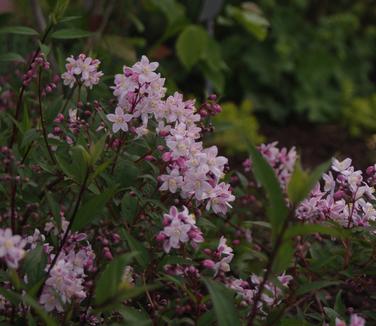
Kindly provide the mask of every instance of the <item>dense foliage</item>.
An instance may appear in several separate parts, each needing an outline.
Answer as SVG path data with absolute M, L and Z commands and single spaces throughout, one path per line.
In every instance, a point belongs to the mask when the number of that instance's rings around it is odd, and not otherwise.
M 7 53 L 1 57 L 10 64 L 3 66 L 0 119 L 0 323 L 6 325 L 163 325 L 167 324 L 208 325 L 345 325 L 358 326 L 375 324 L 376 262 L 376 213 L 375 204 L 376 164 L 363 171 L 356 170 L 350 158 L 329 160 L 311 171 L 303 170 L 295 148 L 280 148 L 277 143 L 262 144 L 256 148 L 251 143 L 257 135 L 226 134 L 226 128 L 214 130 L 222 115 L 239 129 L 257 123 L 251 113 L 252 103 L 244 100 L 240 105 L 242 119 L 235 119 L 236 106 L 228 103 L 222 107 L 216 94 L 193 98 L 175 91 L 168 72 L 144 54 L 132 62 L 128 61 L 112 76 L 113 54 L 95 56 L 73 46 L 61 65 L 63 50 L 59 40 L 92 37 L 88 32 L 67 27 L 77 17 L 67 16 L 67 1 L 57 1 L 42 34 L 29 27 L 17 26 L 1 29 L 3 34 L 35 40 L 28 45 L 35 47 L 28 53 Z M 240 169 L 234 169 L 230 161 L 220 154 L 215 142 L 222 138 L 250 154 Z M 183 32 L 190 41 L 200 27 L 188 25 Z M 237 8 L 229 6 L 228 15 L 244 23 Z M 187 66 L 198 64 L 190 55 L 181 61 Z M 264 29 L 251 29 L 257 37 L 264 37 Z M 177 4 L 173 0 L 149 3 Z M 174 31 L 177 23 L 174 19 L 170 27 Z

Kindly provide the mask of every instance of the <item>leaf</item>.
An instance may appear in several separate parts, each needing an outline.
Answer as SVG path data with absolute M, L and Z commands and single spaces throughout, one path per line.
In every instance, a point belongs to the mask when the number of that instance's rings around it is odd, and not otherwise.
M 302 295 L 309 292 L 314 291 L 327 287 L 334 285 L 337 285 L 341 283 L 340 281 L 315 281 L 317 282 L 312 282 L 303 284 L 296 292 L 297 295 Z
M 289 198 L 292 202 L 296 205 L 306 198 L 309 194 L 313 188 L 319 181 L 325 171 L 330 167 L 331 161 L 325 162 L 318 166 L 309 174 L 303 170 L 299 161 L 297 161 L 292 175 L 289 182 L 287 190 Z
M 208 279 L 204 279 L 205 284 L 209 291 L 213 304 L 217 319 L 218 325 L 223 326 L 227 326 L 240 325 L 240 321 L 235 309 L 233 298 L 233 293 L 223 285 L 215 281 Z
M 52 33 L 51 37 L 57 39 L 70 39 L 85 38 L 90 36 L 94 34 L 93 33 L 88 31 L 83 30 L 74 28 L 68 28 L 64 29 L 61 29 L 53 33 Z
M 279 181 L 278 180 L 273 169 L 256 149 L 253 145 L 250 145 L 250 149 L 253 165 L 253 171 L 255 176 L 257 180 L 265 189 L 269 202 L 267 212 L 269 218 L 272 226 L 272 231 L 274 238 L 279 232 L 284 222 L 288 215 L 288 211 Z
M 130 262 L 134 255 L 133 253 L 129 253 L 116 257 L 114 260 L 107 264 L 104 270 L 101 274 L 96 284 L 95 293 L 95 299 L 96 305 L 100 305 L 111 298 L 115 296 L 120 290 L 120 285 L 121 281 L 126 265 Z
M 277 255 L 273 264 L 273 271 L 276 275 L 286 270 L 290 265 L 295 251 L 293 245 L 290 241 L 285 241 L 280 247 L 277 253 Z
M 42 246 L 38 245 L 35 249 L 28 251 L 28 252 L 22 264 L 22 267 L 27 276 L 28 280 L 28 285 L 33 286 L 44 277 L 44 269 L 47 263 L 47 257 L 43 250 Z
M 95 164 L 97 162 L 101 155 L 104 149 L 105 143 L 107 136 L 108 135 L 103 135 L 96 143 L 91 145 L 90 148 L 90 152 L 91 164 Z
M 99 195 L 96 195 L 89 199 L 86 203 L 81 206 L 77 212 L 76 217 L 72 226 L 72 231 L 77 231 L 82 229 L 93 221 L 97 216 L 101 214 L 104 208 L 107 203 L 115 194 L 117 190 L 116 186 L 107 189 Z
M 342 295 L 342 290 L 341 290 L 337 293 L 334 308 L 334 310 L 340 314 L 340 315 L 344 315 L 346 311 L 346 307 L 344 303 L 343 304 Z
M 254 36 L 261 41 L 265 39 L 267 35 L 267 29 L 270 23 L 262 16 L 258 12 L 250 10 L 246 8 L 240 8 L 233 6 L 229 5 L 226 8 L 226 13 L 246 29 L 245 30 Z
M 137 214 L 138 210 L 138 201 L 136 197 L 132 196 L 128 193 L 126 193 L 123 197 L 122 201 L 121 202 L 121 208 L 122 216 L 130 223 L 132 223 Z
M 182 64 L 189 70 L 191 69 L 193 65 L 197 63 L 203 55 L 208 37 L 207 33 L 201 26 L 195 25 L 188 25 L 179 36 L 176 43 L 176 49 L 178 57 Z
M 135 258 L 138 263 L 144 268 L 149 264 L 150 258 L 147 250 L 144 245 L 132 236 L 126 231 L 122 228 L 120 231 L 123 238 L 125 238 L 129 246 L 130 250 L 136 253 L 138 253 L 136 257 Z
M 119 311 L 127 325 L 134 326 L 141 326 L 152 325 L 152 323 L 149 317 L 146 312 L 142 310 L 138 310 L 132 307 L 124 307 Z
M 285 234 L 285 239 L 292 238 L 299 235 L 304 235 L 318 233 L 326 234 L 337 238 L 344 238 L 350 236 L 350 233 L 346 230 L 342 228 L 336 227 L 338 228 L 323 225 L 315 224 L 295 224 L 288 229 Z
M 21 26 L 10 26 L 8 27 L 0 28 L 0 34 L 9 34 L 28 35 L 39 35 L 39 33 L 35 30 L 29 27 Z
M 13 61 L 20 62 L 24 63 L 25 61 L 25 60 L 20 54 L 12 52 L 8 52 L 10 53 L 5 53 L 0 55 L 0 61 L 3 62 L 11 62 Z
M 37 301 L 36 301 L 26 293 L 22 295 L 10 290 L 6 290 L 5 288 L 1 287 L 0 288 L 0 294 L 4 296 L 6 299 L 15 304 L 19 302 L 23 302 L 28 305 L 32 307 L 37 315 L 44 321 L 45 325 L 50 326 L 57 326 L 58 324 L 54 319 L 47 314 L 45 310 L 41 307 Z

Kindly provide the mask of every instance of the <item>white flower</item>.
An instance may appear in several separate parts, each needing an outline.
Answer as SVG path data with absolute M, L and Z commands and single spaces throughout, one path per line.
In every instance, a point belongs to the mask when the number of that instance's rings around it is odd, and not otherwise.
M 19 235 L 12 235 L 12 230 L 8 228 L 6 229 L 0 229 L 0 258 L 3 258 L 8 266 L 8 267 L 13 268 L 18 268 L 19 262 L 25 255 L 25 250 L 23 249 L 26 243 Z
M 332 169 L 335 171 L 342 173 L 349 169 L 350 165 L 351 167 L 352 160 L 349 158 L 347 158 L 341 162 L 336 159 L 333 159 L 332 165 Z
M 123 130 L 124 132 L 128 131 L 128 126 L 127 122 L 129 122 L 134 117 L 130 114 L 125 114 L 122 108 L 118 107 L 116 107 L 115 112 L 115 114 L 107 114 L 107 119 L 111 122 L 113 122 L 112 131 L 115 133 L 119 131 L 119 130 Z

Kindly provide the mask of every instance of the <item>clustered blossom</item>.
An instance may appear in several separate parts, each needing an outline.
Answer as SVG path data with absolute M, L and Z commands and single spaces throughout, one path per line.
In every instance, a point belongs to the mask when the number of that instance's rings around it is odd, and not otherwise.
M 25 256 L 25 252 L 24 248 L 26 244 L 26 240 L 22 239 L 20 235 L 13 235 L 11 229 L 7 228 L 8 229 L 0 229 L 0 258 L 4 260 L 8 267 L 18 269 L 20 260 Z
M 67 85 L 71 88 L 76 85 L 84 86 L 92 89 L 93 85 L 97 85 L 100 79 L 104 74 L 98 70 L 100 63 L 99 59 L 92 59 L 91 57 L 87 57 L 85 54 L 81 54 L 76 58 L 71 56 L 66 59 L 68 62 L 65 67 L 66 67 L 66 71 L 61 76 L 65 85 Z
M 362 171 L 353 168 L 351 159 L 348 158 L 340 162 L 334 158 L 330 171 L 323 175 L 323 185 L 317 184 L 308 198 L 303 201 L 298 207 L 296 211 L 296 215 L 299 219 L 312 222 L 318 222 L 326 220 L 333 220 L 348 228 L 356 226 L 368 226 L 369 222 L 376 220 L 376 211 L 371 202 L 375 199 L 374 192 L 374 188 L 369 185 L 363 177 Z
M 169 214 L 164 214 L 163 224 L 164 228 L 157 236 L 157 240 L 163 242 L 163 247 L 166 253 L 170 252 L 171 248 L 179 249 L 183 243 L 190 243 L 192 247 L 196 248 L 198 244 L 204 241 L 201 230 L 196 226 L 195 218 L 193 214 L 189 214 L 188 208 L 184 207 L 180 213 L 174 205 L 170 209 Z
M 271 166 L 275 172 L 283 189 L 285 189 L 289 181 L 295 165 L 297 159 L 297 155 L 295 147 L 290 148 L 289 151 L 286 147 L 281 148 L 277 148 L 278 142 L 273 142 L 268 144 L 261 144 L 258 148 L 259 151 Z M 243 162 L 243 167 L 245 170 L 247 172 L 251 170 L 252 163 L 250 159 L 248 159 Z
M 22 76 L 23 84 L 25 86 L 29 86 L 32 80 L 37 78 L 39 69 L 42 69 L 47 70 L 50 68 L 50 64 L 43 53 L 38 53 L 40 54 L 36 55 L 30 66 L 29 70 Z
M 86 235 L 82 233 L 72 233 L 50 272 L 39 301 L 48 312 L 55 310 L 63 313 L 65 305 L 74 301 L 79 302 L 86 298 L 85 280 L 87 276 L 87 273 L 95 270 L 94 264 L 95 254 L 90 244 L 86 243 Z M 49 259 L 52 263 L 54 257 L 53 248 L 49 244 L 44 244 L 45 252 L 49 255 Z M 63 230 L 66 224 L 63 219 Z M 49 263 L 46 267 L 46 271 L 49 270 Z M 50 224 L 47 229 L 52 230 Z
M 203 266 L 214 270 L 214 277 L 220 273 L 228 273 L 231 269 L 230 264 L 234 256 L 232 248 L 227 245 L 227 240 L 223 235 L 220 240 L 216 250 L 212 254 L 209 250 L 207 253 L 210 254 L 212 259 L 205 259 L 203 262 Z
M 205 148 L 200 140 L 203 131 L 199 124 L 201 117 L 194 105 L 194 101 L 184 101 L 182 95 L 178 92 L 164 100 L 166 89 L 164 85 L 165 80 L 160 75 L 156 73 L 157 63 L 151 63 L 144 55 L 141 60 L 131 67 L 124 67 L 123 73 L 115 76 L 114 96 L 119 100 L 114 114 L 107 115 L 108 120 L 113 123 L 112 128 L 113 132 L 122 131 L 130 131 L 139 137 L 149 132 L 149 119 L 153 117 L 157 125 L 156 132 L 165 139 L 167 150 L 162 156 L 163 161 L 167 164 L 166 173 L 158 177 L 161 183 L 160 190 L 175 193 L 180 192 L 180 196 L 184 199 L 193 199 L 204 204 L 207 210 L 211 209 L 217 214 L 226 214 L 231 202 L 235 199 L 228 184 L 221 182 L 227 162 L 227 158 L 218 155 L 218 150 L 216 146 Z M 211 114 L 215 114 L 220 111 L 217 104 L 207 105 L 210 109 Z M 215 98 L 211 97 L 213 103 Z
M 250 278 L 246 280 L 233 278 L 226 281 L 226 285 L 237 293 L 241 300 L 243 305 L 252 305 L 254 297 L 258 293 L 260 285 L 263 279 L 262 277 L 252 274 Z M 283 294 L 283 288 L 287 288 L 289 283 L 293 278 L 293 277 L 284 273 L 277 277 L 280 284 L 278 285 L 270 281 L 266 282 L 263 289 L 260 300 L 258 304 L 262 312 L 264 306 L 273 307 L 281 303 L 282 298 Z
M 365 319 L 361 317 L 356 314 L 352 314 L 350 318 L 350 321 L 349 326 L 365 326 L 366 321 L 365 320 Z M 346 322 L 338 318 L 336 318 L 335 322 L 335 326 L 347 326 Z

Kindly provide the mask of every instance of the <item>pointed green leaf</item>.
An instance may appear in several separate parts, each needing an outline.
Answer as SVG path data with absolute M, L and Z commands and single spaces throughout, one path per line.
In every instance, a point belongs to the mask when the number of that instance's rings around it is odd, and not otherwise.
M 220 283 L 209 279 L 204 279 L 205 284 L 209 291 L 211 299 L 212 300 L 217 319 L 218 325 L 223 326 L 229 326 L 240 325 L 240 321 L 235 309 L 233 297 L 234 296 L 233 292 Z

